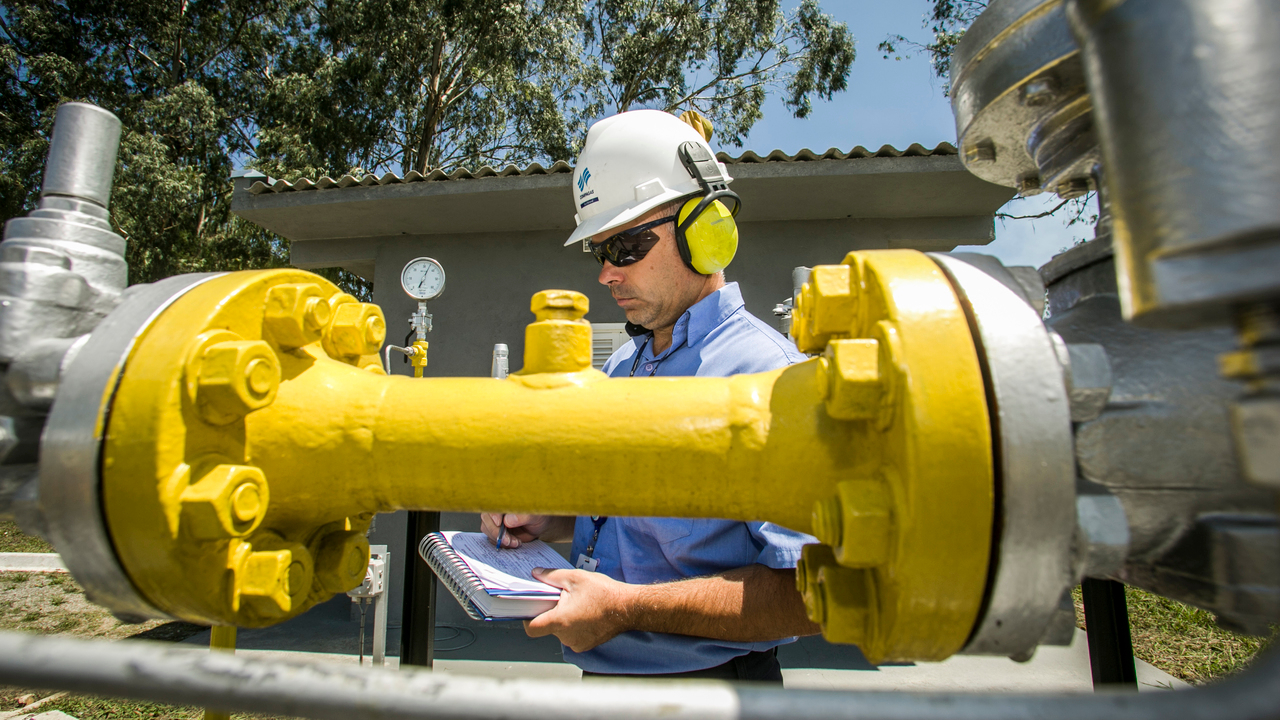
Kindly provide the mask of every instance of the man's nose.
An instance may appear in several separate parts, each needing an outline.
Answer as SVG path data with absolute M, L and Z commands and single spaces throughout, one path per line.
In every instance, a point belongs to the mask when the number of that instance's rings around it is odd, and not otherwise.
M 599 275 L 598 281 L 603 285 L 609 285 L 620 282 L 624 279 L 624 275 L 622 271 L 607 260 L 605 260 Z

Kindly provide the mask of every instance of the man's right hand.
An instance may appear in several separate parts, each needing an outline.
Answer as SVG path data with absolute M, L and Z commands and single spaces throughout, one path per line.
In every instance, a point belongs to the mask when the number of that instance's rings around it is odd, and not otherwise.
M 558 536 L 564 521 L 573 519 L 544 515 L 526 515 L 491 513 L 481 513 L 481 531 L 493 542 L 497 542 L 500 525 L 506 525 L 506 531 L 502 537 L 502 548 L 518 548 L 522 542 L 527 542 L 541 538 L 553 542 L 563 539 Z M 568 533 L 572 533 L 571 525 Z

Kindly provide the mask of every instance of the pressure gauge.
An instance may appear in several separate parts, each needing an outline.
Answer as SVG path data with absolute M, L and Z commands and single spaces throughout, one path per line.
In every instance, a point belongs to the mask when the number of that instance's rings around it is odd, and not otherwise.
M 419 257 L 409 262 L 402 271 L 401 279 L 402 287 L 408 295 L 418 300 L 423 301 L 433 299 L 441 295 L 445 285 L 445 273 L 440 263 L 430 257 Z

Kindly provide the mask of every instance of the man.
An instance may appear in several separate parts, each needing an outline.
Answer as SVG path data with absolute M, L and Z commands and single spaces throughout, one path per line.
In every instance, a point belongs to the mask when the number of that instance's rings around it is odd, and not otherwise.
M 538 578 L 563 590 L 558 607 L 524 623 L 529 636 L 556 635 L 565 646 L 564 656 L 587 674 L 677 676 L 781 682 L 776 646 L 821 629 L 807 619 L 794 579 L 801 546 L 815 539 L 769 523 L 679 518 L 581 518 L 483 514 L 483 532 L 507 548 L 535 538 L 573 542 L 571 554 L 578 569 L 541 571 Z M 603 370 L 613 377 L 722 376 L 771 370 L 805 359 L 787 340 L 745 310 L 737 283 L 726 283 L 722 271 L 737 249 L 737 196 L 727 189 L 730 179 L 699 132 L 666 112 L 637 111 L 608 118 L 592 126 L 575 172 L 574 194 L 580 223 L 566 245 L 582 241 L 603 265 L 599 277 L 624 311 L 634 340 L 612 355 Z

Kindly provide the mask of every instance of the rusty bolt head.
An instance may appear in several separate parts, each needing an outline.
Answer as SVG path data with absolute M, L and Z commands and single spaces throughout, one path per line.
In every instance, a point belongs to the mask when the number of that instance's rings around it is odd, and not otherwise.
M 314 342 L 320 338 L 321 332 L 331 319 L 332 310 L 319 285 L 312 283 L 294 283 L 275 286 L 268 291 L 264 318 L 265 328 L 283 349 L 294 349 Z
M 352 531 L 338 531 L 325 536 L 320 544 L 316 565 L 316 578 L 324 590 L 335 594 L 349 591 L 362 583 L 368 566 L 370 549 L 369 544 L 363 533 Z
M 265 515 L 268 497 L 265 479 L 261 470 L 255 467 L 229 464 L 218 464 L 182 492 L 182 526 L 193 537 L 199 539 L 217 539 L 242 536 L 256 529 Z
M 1023 174 L 1017 178 L 1017 189 L 1020 196 L 1024 197 L 1028 197 L 1040 194 L 1043 192 L 1041 176 L 1033 172 Z
M 379 306 L 366 303 L 341 303 L 334 308 L 333 318 L 326 331 L 327 349 L 339 356 L 358 356 L 378 353 L 385 338 L 386 326 Z
M 884 393 L 880 370 L 880 349 L 878 340 L 862 338 L 835 340 L 831 341 L 825 352 L 828 386 L 826 404 L 829 416 L 841 420 L 865 420 L 875 418 L 879 415 L 882 397 Z
M 261 341 L 238 340 L 215 343 L 204 350 L 200 358 L 197 385 L 197 405 L 203 418 L 212 424 L 226 424 L 239 419 L 248 413 L 273 403 L 281 376 L 279 361 L 269 345 Z
M 531 310 L 535 315 L 537 321 L 556 319 L 571 320 L 581 320 L 589 310 L 589 302 L 587 297 L 581 293 L 569 290 L 545 290 L 535 294 L 531 301 Z
M 1091 188 L 1091 184 L 1088 178 L 1079 177 L 1064 180 L 1058 183 L 1055 189 L 1056 194 L 1063 200 L 1068 200 L 1083 196 L 1089 192 Z
M 1036 107 L 1047 105 L 1052 102 L 1057 95 L 1059 85 L 1054 77 L 1042 77 L 1029 81 L 1023 89 L 1022 101 L 1025 106 Z
M 295 543 L 281 542 L 267 543 L 263 549 L 253 549 L 243 554 L 234 572 L 233 610 L 238 610 L 246 602 L 256 614 L 271 618 L 284 616 L 292 612 L 305 601 L 311 589 L 314 567 L 310 554 L 305 547 Z
M 966 163 L 990 163 L 996 161 L 996 147 L 994 143 L 991 139 L 983 139 L 974 143 L 966 144 L 964 152 L 964 159 Z

